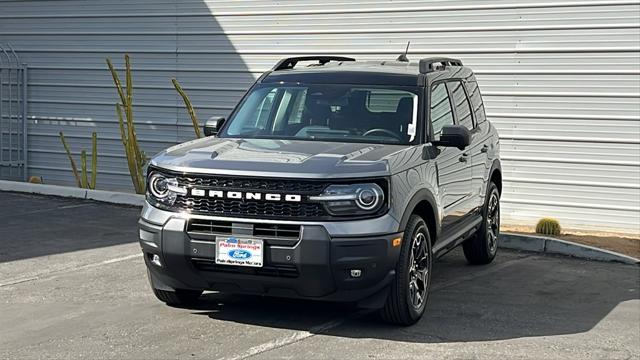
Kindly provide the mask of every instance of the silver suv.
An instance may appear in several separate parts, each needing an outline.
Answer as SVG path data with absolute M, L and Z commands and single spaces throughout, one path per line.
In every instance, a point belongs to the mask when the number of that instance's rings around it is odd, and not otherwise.
M 173 306 L 187 306 L 197 300 L 204 290 L 358 303 L 362 307 L 379 308 L 385 321 L 403 325 L 413 324 L 423 315 L 427 301 L 433 261 L 461 243 L 470 264 L 488 264 L 496 256 L 500 217 L 499 201 L 502 185 L 498 133 L 486 118 L 479 87 L 471 70 L 454 58 L 427 58 L 415 63 L 404 61 L 361 62 L 347 57 L 315 56 L 284 59 L 257 80 L 227 119 L 211 118 L 204 127 L 207 137 L 171 147 L 153 158 L 148 169 L 146 202 L 139 222 L 141 243 L 152 289 L 160 300 Z

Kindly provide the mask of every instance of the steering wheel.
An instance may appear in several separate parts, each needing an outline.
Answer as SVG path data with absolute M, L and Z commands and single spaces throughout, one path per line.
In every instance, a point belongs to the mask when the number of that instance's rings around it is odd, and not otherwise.
M 401 142 L 402 142 L 402 139 L 395 133 L 389 130 L 381 128 L 374 128 L 376 129 L 371 129 L 365 132 L 362 136 L 369 136 L 376 133 L 382 133 L 389 136 L 394 138 Z

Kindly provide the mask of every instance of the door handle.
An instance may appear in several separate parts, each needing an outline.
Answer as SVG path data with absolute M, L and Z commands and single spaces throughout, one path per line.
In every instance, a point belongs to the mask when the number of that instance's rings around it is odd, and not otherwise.
M 463 154 L 459 157 L 459 161 L 461 162 L 465 162 L 466 163 L 468 159 L 467 160 L 468 154 L 468 153 L 464 152 L 466 153 L 461 153 Z
M 489 146 L 485 144 L 481 149 L 481 153 L 487 153 L 489 148 Z

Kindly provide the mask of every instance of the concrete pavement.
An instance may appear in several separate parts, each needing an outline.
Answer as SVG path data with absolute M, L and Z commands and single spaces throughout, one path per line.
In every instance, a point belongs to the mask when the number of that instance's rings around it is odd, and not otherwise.
M 374 315 L 358 311 L 349 306 L 315 302 L 206 294 L 196 307 L 189 309 L 169 308 L 154 298 L 147 284 L 144 266 L 137 243 L 136 217 L 140 209 L 76 200 L 0 192 L 0 325 L 0 358 L 185 358 L 266 359 L 279 358 L 300 359 L 497 358 L 621 358 L 640 358 L 640 267 L 631 265 L 593 262 L 501 250 L 494 264 L 478 267 L 467 265 L 460 251 L 453 251 L 435 265 L 432 291 L 426 316 L 414 327 L 400 328 L 381 324 Z

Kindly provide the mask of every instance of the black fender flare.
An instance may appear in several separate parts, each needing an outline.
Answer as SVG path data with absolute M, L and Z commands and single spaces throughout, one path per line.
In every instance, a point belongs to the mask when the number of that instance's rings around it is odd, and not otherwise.
M 435 197 L 431 191 L 427 189 L 420 189 L 412 196 L 407 205 L 400 221 L 400 231 L 404 231 L 408 222 L 410 217 L 419 203 L 425 201 L 430 205 L 434 215 L 434 218 L 436 239 L 432 239 L 433 242 L 438 238 L 441 229 L 440 212 Z
M 503 181 L 502 176 L 502 171 L 500 159 L 494 159 L 491 167 L 488 173 L 488 176 L 486 180 L 487 184 L 488 184 L 493 175 L 496 171 L 500 171 L 500 175 L 501 183 L 497 184 L 501 194 L 502 192 Z

